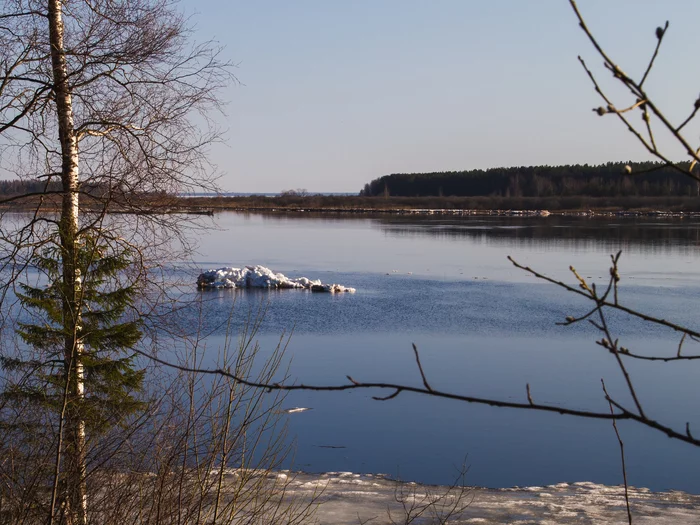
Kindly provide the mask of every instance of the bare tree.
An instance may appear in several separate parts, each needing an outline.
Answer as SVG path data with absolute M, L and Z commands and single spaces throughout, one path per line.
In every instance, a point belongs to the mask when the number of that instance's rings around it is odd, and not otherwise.
M 212 42 L 190 45 L 188 23 L 169 0 L 7 0 L 0 13 L 0 169 L 20 177 L 45 180 L 45 192 L 22 195 L 0 204 L 18 206 L 31 213 L 18 217 L 0 216 L 0 269 L 5 274 L 2 299 L 45 246 L 57 245 L 60 280 L 66 406 L 78 406 L 85 395 L 83 314 L 86 307 L 78 263 L 81 239 L 95 234 L 136 248 L 133 264 L 149 270 L 149 247 L 164 244 L 178 224 L 173 216 L 107 217 L 107 212 L 152 212 L 156 206 L 168 205 L 165 196 L 196 187 L 213 187 L 212 172 L 206 162 L 206 147 L 218 138 L 218 131 L 208 115 L 219 108 L 219 92 L 232 78 L 227 64 L 218 59 L 219 50 Z M 57 444 L 65 471 L 64 496 L 60 504 L 67 523 L 87 524 L 86 464 L 87 440 L 84 415 L 77 410 L 63 410 Z M 55 515 L 52 503 L 51 522 Z
M 290 449 L 287 442 L 283 393 L 268 394 L 263 390 L 251 388 L 227 377 L 178 372 L 150 364 L 148 370 L 150 379 L 145 390 L 146 408 L 97 433 L 87 432 L 85 455 L 85 484 L 88 490 L 87 519 L 89 523 L 187 524 L 274 523 L 292 524 L 305 522 L 312 517 L 320 492 L 300 499 L 288 490 L 295 480 L 293 473 L 280 471 Z M 50 406 L 18 411 L 25 426 L 5 425 L 6 437 L 0 445 L 0 523 L 47 523 L 49 519 L 53 458 L 60 433 L 55 430 L 37 429 L 35 425 L 55 425 L 59 422 Z M 279 376 L 285 377 L 284 354 L 288 338 L 281 338 L 275 349 L 261 353 L 255 340 L 264 316 L 262 311 L 254 315 L 237 337 L 229 331 L 220 348 L 207 350 L 202 330 L 180 340 L 168 350 L 179 363 L 197 367 L 215 351 L 218 365 L 238 375 L 268 382 Z M 62 524 L 71 518 L 62 507 L 55 520 Z

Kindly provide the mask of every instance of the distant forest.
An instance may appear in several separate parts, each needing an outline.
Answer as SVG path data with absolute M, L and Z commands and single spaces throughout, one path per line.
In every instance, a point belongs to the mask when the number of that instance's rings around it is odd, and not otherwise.
M 699 183 L 660 163 L 610 163 L 597 166 L 582 165 L 516 167 L 461 171 L 386 175 L 372 181 L 360 192 L 360 196 L 387 196 L 400 197 L 433 196 L 551 197 L 583 196 L 590 197 L 657 196 L 694 196 L 699 194 Z M 625 166 L 631 166 L 632 173 L 626 172 Z
M 61 187 L 60 181 L 53 182 L 49 183 L 48 188 L 45 180 L 0 180 L 0 196 L 5 197 L 11 197 L 33 193 L 42 193 L 54 191 L 60 191 Z
M 40 179 L 28 180 L 15 179 L 13 180 L 0 180 L 0 197 L 5 198 L 10 198 L 30 194 L 60 193 L 63 189 L 60 180 L 55 180 L 48 183 L 48 186 L 46 180 L 38 180 Z M 95 195 L 105 194 L 111 189 L 105 185 L 90 184 L 83 182 L 80 188 L 82 192 Z

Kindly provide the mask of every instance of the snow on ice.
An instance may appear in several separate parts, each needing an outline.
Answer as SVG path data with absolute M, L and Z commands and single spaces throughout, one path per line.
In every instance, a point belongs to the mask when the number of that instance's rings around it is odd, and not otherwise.
M 218 288 L 256 288 L 279 289 L 304 289 L 316 292 L 340 293 L 347 292 L 353 293 L 356 289 L 337 284 L 324 284 L 319 280 L 311 280 L 305 277 L 289 278 L 280 273 L 274 273 L 271 269 L 257 265 L 238 268 L 224 267 L 206 271 L 200 274 L 197 280 L 197 285 L 199 289 Z
M 494 525 L 508 524 L 527 525 L 615 525 L 628 523 L 623 486 L 608 486 L 590 482 L 558 483 L 553 485 L 494 489 L 469 486 L 435 486 L 393 480 L 385 474 L 361 474 L 350 472 L 332 472 L 312 474 L 287 470 L 277 471 L 225 468 L 223 484 L 238 492 L 241 480 L 252 484 L 250 490 L 259 490 L 265 484 L 279 495 L 282 508 L 302 509 L 307 505 L 314 509 L 314 514 L 300 523 L 318 525 L 380 525 L 402 523 L 426 524 L 435 523 Z M 700 496 L 678 491 L 653 492 L 645 488 L 629 487 L 630 508 L 635 525 L 697 525 L 700 521 Z M 281 510 L 273 503 L 269 520 L 263 515 L 261 523 L 269 522 Z
M 607 525 L 627 523 L 623 487 L 602 485 L 590 482 L 561 483 L 539 487 L 518 487 L 503 489 L 444 487 L 394 481 L 383 474 L 358 474 L 350 472 L 330 472 L 323 474 L 292 473 L 284 470 L 287 477 L 286 497 L 291 501 L 314 501 L 319 504 L 315 515 L 316 523 L 340 525 L 402 523 L 410 521 L 409 510 L 414 516 L 429 503 L 434 502 L 433 508 L 424 510 L 422 518 L 432 517 L 434 521 L 415 520 L 414 523 L 438 523 L 456 504 L 461 510 L 450 517 L 448 523 L 492 525 L 508 523 L 528 525 L 561 525 L 574 524 Z M 678 491 L 653 492 L 645 488 L 629 487 L 631 511 L 636 525 L 695 525 L 700 522 L 700 496 Z

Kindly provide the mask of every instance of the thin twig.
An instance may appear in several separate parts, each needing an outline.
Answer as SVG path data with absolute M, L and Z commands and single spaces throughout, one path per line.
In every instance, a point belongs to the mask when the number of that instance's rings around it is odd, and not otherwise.
M 662 42 L 667 30 L 669 26 L 669 21 L 666 21 L 664 28 L 657 28 L 656 37 L 657 35 L 657 43 L 653 54 L 647 67 L 642 79 L 639 83 L 639 87 L 642 87 L 652 68 L 655 60 L 657 56 Z
M 621 458 L 621 462 L 624 485 L 624 492 L 628 521 L 629 525 L 632 525 L 632 516 L 630 507 L 628 485 L 624 449 L 624 444 L 621 438 L 615 419 L 613 419 L 612 423 L 619 445 Z M 606 398 L 610 399 L 603 379 L 601 379 L 602 387 L 606 397 Z M 609 400 L 609 405 L 611 414 L 614 414 L 613 404 Z
M 659 151 L 656 144 L 652 128 L 650 123 L 650 119 L 648 111 L 645 108 L 642 117 L 645 123 L 645 124 L 651 145 L 654 151 L 657 152 Z
M 683 344 L 687 335 L 688 334 L 684 333 L 683 334 L 679 343 L 678 348 L 677 355 L 676 357 L 680 358 Z
M 423 369 L 421 363 L 417 346 L 413 342 L 412 347 L 414 351 L 416 361 L 422 380 L 425 387 L 428 391 L 432 391 L 432 389 L 428 382 Z
M 683 123 L 678 126 L 675 131 L 679 133 L 682 129 L 684 127 L 694 118 L 700 108 L 700 103 L 696 102 L 694 108 L 692 112 Z
M 651 154 L 655 156 L 664 162 L 666 166 L 670 167 L 696 180 L 700 179 L 677 165 L 646 140 L 641 134 L 622 113 L 615 111 L 611 111 L 622 121 L 625 126 L 647 150 Z M 579 60 L 594 86 L 595 91 L 599 94 L 609 107 L 614 107 L 610 99 L 603 92 L 593 74 L 584 61 L 579 55 Z M 609 111 L 604 108 L 593 110 L 602 115 Z M 651 104 L 648 100 L 646 103 Z
M 614 356 L 627 385 L 629 393 L 631 395 L 639 414 L 642 418 L 646 419 L 646 416 L 633 384 L 632 379 L 620 355 L 617 340 L 613 340 L 603 309 L 599 309 L 598 311 L 600 322 L 600 330 L 605 334 L 605 338 L 602 342 L 608 344 L 603 344 Z
M 608 112 L 613 113 L 625 113 L 633 110 L 646 103 L 646 100 L 638 100 L 636 103 L 624 109 L 616 109 L 616 108 L 612 106 L 608 108 Z
M 602 48 L 587 26 L 574 0 L 568 0 L 578 20 L 581 28 L 604 61 L 604 65 L 613 73 L 614 77 L 621 81 L 637 99 L 646 101 L 645 108 L 649 108 L 652 112 L 680 144 L 691 158 L 696 161 L 700 161 L 699 154 L 679 132 L 685 123 L 677 127 L 672 125 L 665 115 L 653 102 L 647 95 L 643 89 L 642 83 L 637 83 L 624 73 L 621 69 L 608 55 Z M 649 144 L 629 122 L 620 113 L 615 112 L 628 128 L 652 154 L 666 162 L 668 166 L 676 169 L 692 179 L 700 181 L 700 177 L 696 176 L 689 170 L 684 170 L 661 154 L 654 146 Z M 609 106 L 615 107 L 603 94 L 591 72 L 584 64 L 586 70 L 596 86 L 596 90 L 605 99 Z M 583 61 L 579 56 L 579 60 L 583 63 Z M 653 62 L 652 58 L 650 68 Z
M 387 396 L 382 397 L 380 396 L 373 396 L 372 399 L 379 401 L 385 401 L 390 400 L 398 396 L 403 390 L 403 388 L 396 388 L 395 392 Z
M 613 265 L 611 269 L 611 277 L 614 283 L 614 297 L 615 305 L 619 305 L 618 298 L 618 284 L 620 280 L 620 276 L 618 267 L 620 258 L 623 250 L 619 250 L 613 258 L 611 255 Z

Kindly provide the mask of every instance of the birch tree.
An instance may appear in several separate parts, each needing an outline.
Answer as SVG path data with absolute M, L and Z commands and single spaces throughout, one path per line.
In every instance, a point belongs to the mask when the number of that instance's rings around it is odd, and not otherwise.
M 4 272 L 1 298 L 6 302 L 21 273 L 49 246 L 57 246 L 63 361 L 68 403 L 77 402 L 85 395 L 83 324 L 84 295 L 78 262 L 81 239 L 97 236 L 133 247 L 138 254 L 131 262 L 149 270 L 145 237 L 150 236 L 150 245 L 156 244 L 162 227 L 175 228 L 177 224 L 172 215 L 106 215 L 110 212 L 134 213 L 155 207 L 154 196 L 213 186 L 205 149 L 220 136 L 208 116 L 219 107 L 219 90 L 231 80 L 227 64 L 220 62 L 217 48 L 210 42 L 191 45 L 186 21 L 170 0 L 6 0 L 0 9 L 0 172 L 26 179 L 44 180 L 46 191 L 19 196 L 5 202 L 0 219 L 0 271 Z M 87 524 L 87 500 L 85 484 L 85 418 L 78 412 L 66 411 L 60 443 L 66 474 L 65 498 L 60 503 L 66 523 Z M 18 217 L 8 214 L 8 205 L 32 212 Z

